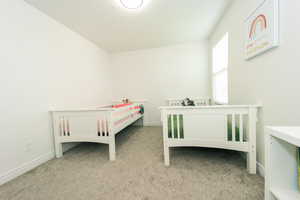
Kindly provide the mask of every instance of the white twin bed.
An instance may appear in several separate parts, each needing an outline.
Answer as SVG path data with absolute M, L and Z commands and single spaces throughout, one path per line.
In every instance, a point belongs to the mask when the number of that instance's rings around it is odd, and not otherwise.
M 206 99 L 197 98 L 195 101 L 196 106 L 187 107 L 179 106 L 182 101 L 173 99 L 168 101 L 170 106 L 161 107 L 161 118 L 163 126 L 164 156 L 165 164 L 166 166 L 170 165 L 169 148 L 172 147 L 190 147 L 188 146 L 201 147 L 218 148 L 239 151 L 247 153 L 247 166 L 249 173 L 254 174 L 256 173 L 256 127 L 258 106 L 245 105 L 233 106 L 235 105 L 225 106 L 220 106 L 216 105 L 212 106 L 202 102 L 210 102 Z
M 62 143 L 79 142 L 84 142 L 103 143 L 109 145 L 109 157 L 111 161 L 115 160 L 116 158 L 115 135 L 128 126 L 134 123 L 138 120 L 143 120 L 143 105 L 135 103 L 131 104 L 125 104 L 114 106 L 111 105 L 98 108 L 86 109 L 60 110 L 52 111 L 53 131 L 55 141 L 55 145 L 56 157 L 59 158 L 63 156 L 62 147 Z
M 256 174 L 256 132 L 257 114 L 258 106 L 210 106 L 210 98 L 194 98 L 195 106 L 187 107 L 181 106 L 182 99 L 168 99 L 168 106 L 161 107 L 161 117 L 163 128 L 164 154 L 164 160 L 166 166 L 170 165 L 170 160 L 169 151 L 170 147 L 187 147 L 191 146 L 200 147 L 219 148 L 239 151 L 247 153 L 247 165 L 249 173 Z M 72 142 L 91 142 L 109 144 L 109 157 L 111 161 L 116 159 L 115 135 L 126 127 L 143 118 L 143 105 L 134 103 L 115 106 L 108 106 L 95 109 L 58 110 L 52 112 L 55 143 L 56 157 L 58 158 L 62 156 L 62 144 Z

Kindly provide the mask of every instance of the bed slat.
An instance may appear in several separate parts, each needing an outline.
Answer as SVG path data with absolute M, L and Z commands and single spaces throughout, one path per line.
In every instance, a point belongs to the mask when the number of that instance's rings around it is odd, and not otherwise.
M 60 136 L 63 136 L 63 125 L 62 124 L 63 122 L 61 117 L 59 120 L 59 130 Z
M 100 120 L 98 118 L 97 123 L 97 134 L 99 137 L 101 132 L 100 131 Z
M 240 142 L 243 142 L 244 135 L 243 131 L 244 133 L 243 128 L 243 122 L 244 124 L 243 119 L 243 114 L 238 115 L 240 116 L 239 123 L 240 123 L 239 130 Z
M 175 138 L 174 127 L 174 115 L 171 115 L 171 132 L 172 138 Z
M 103 136 L 106 136 L 107 132 L 106 121 L 106 117 L 103 121 L 104 129 Z
M 176 115 L 177 121 L 177 139 L 180 139 L 180 122 L 179 119 L 180 121 L 179 115 Z
M 109 136 L 109 124 L 107 119 L 106 122 L 106 136 Z
M 65 118 L 63 116 L 63 136 L 66 136 L 66 127 Z
M 105 120 L 101 119 L 101 136 L 104 136 L 105 129 L 104 125 L 104 121 Z
M 235 142 L 236 140 L 236 133 L 235 126 L 236 128 L 236 124 L 235 120 L 236 122 L 235 117 L 236 117 L 235 114 L 232 114 L 232 141 Z
M 67 120 L 67 136 L 70 136 L 71 132 L 70 134 L 70 123 L 68 119 Z
M 100 130 L 100 132 L 99 136 L 101 136 L 103 132 L 102 122 L 102 118 L 99 122 Z

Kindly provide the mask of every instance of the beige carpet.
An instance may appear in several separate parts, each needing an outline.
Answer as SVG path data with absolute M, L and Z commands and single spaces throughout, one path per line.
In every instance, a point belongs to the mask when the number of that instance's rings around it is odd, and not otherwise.
M 257 175 L 250 175 L 246 172 L 245 161 L 235 152 L 211 149 L 195 148 L 176 148 L 171 151 L 171 165 L 168 169 L 163 165 L 162 138 L 160 128 L 148 127 L 142 128 L 130 127 L 117 136 L 117 162 L 108 162 L 108 146 L 99 144 L 83 144 L 66 153 L 62 159 L 54 159 L 32 171 L 0 187 L 0 200 L 7 200 L 87 200 L 263 200 L 264 192 L 264 183 L 262 178 Z

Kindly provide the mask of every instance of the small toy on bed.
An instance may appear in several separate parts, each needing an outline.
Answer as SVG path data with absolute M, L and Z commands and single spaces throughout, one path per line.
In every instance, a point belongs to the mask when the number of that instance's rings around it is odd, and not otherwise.
M 185 98 L 182 102 L 182 106 L 195 106 L 195 102 L 192 100 L 188 98 Z
M 131 103 L 129 99 L 124 97 L 123 99 L 122 97 L 122 103 L 125 104 Z

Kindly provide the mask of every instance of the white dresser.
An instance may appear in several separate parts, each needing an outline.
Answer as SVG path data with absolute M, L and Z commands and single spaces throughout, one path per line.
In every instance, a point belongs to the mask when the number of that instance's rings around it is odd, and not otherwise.
M 297 154 L 297 150 L 300 146 L 300 127 L 266 127 L 265 131 L 266 135 L 265 148 L 265 174 L 265 200 L 300 200 L 300 191 L 298 185 L 298 181 Z

